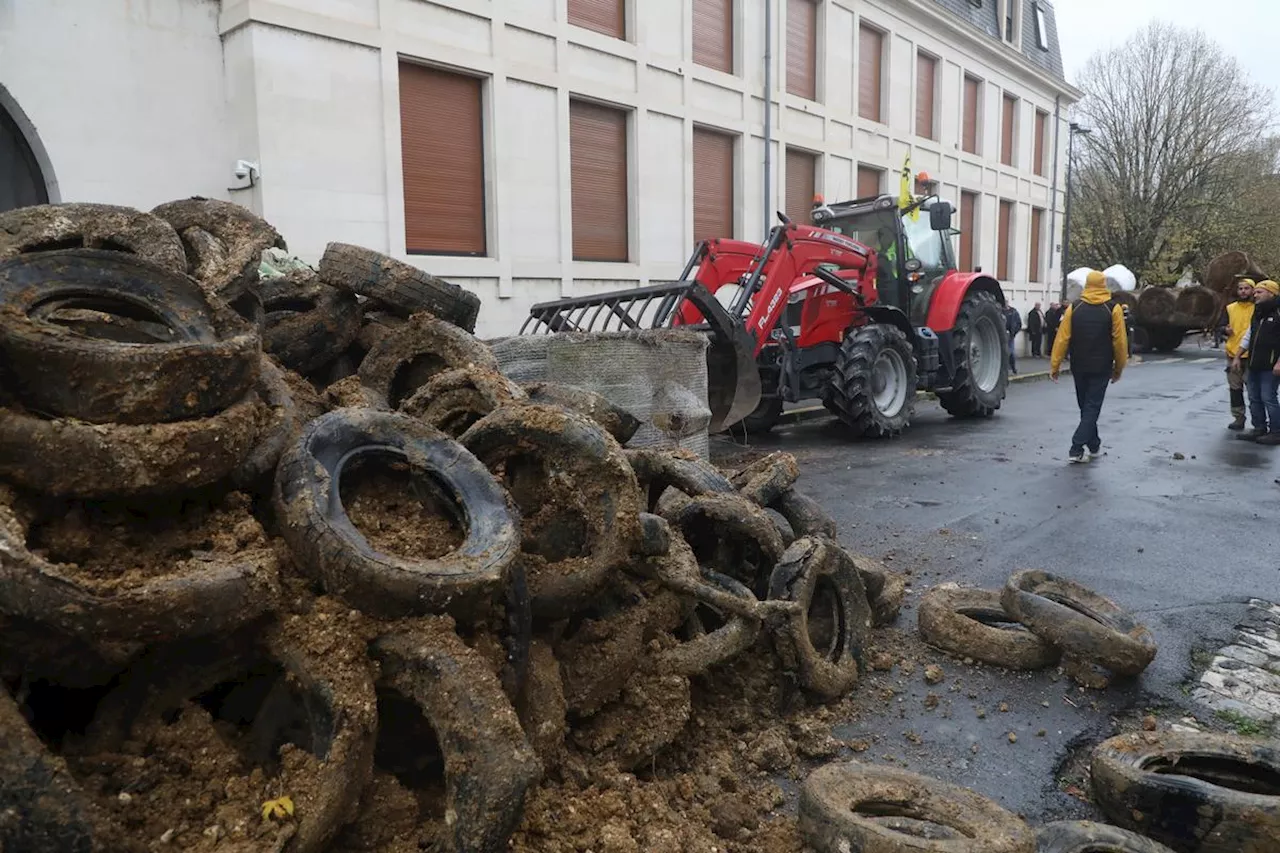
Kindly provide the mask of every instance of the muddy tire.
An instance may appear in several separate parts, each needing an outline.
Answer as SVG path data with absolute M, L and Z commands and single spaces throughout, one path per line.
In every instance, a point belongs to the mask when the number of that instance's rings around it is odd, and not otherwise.
M 727 662 L 753 646 L 758 636 L 761 625 L 760 620 L 719 611 L 712 605 L 703 604 L 700 610 L 693 613 L 682 627 L 684 636 L 680 645 L 660 652 L 656 658 L 655 667 L 657 672 L 673 675 L 690 676 L 702 674 L 714 666 Z M 732 578 L 715 572 L 705 572 L 702 577 L 706 583 L 740 599 L 751 605 L 758 604 L 755 595 L 746 587 Z M 708 619 L 714 619 L 719 625 L 708 630 Z
M 435 376 L 447 370 L 476 367 L 499 373 L 498 364 L 489 348 L 468 333 L 451 324 L 424 313 L 415 315 L 404 325 L 386 336 L 367 353 L 358 371 L 362 382 L 388 401 L 393 408 L 397 408 Z
M 730 476 L 729 481 L 741 495 L 761 507 L 773 506 L 794 484 L 799 476 L 799 469 L 793 454 L 782 452 L 776 452 L 768 455 Z
M 535 640 L 530 644 L 528 674 L 515 706 L 525 735 L 547 771 L 551 771 L 563 761 L 565 753 L 565 739 L 567 732 L 567 708 L 560 665 L 550 645 L 541 640 Z
M 548 382 L 533 382 L 521 386 L 532 402 L 561 407 L 581 414 L 596 422 L 624 446 L 635 434 L 642 424 L 641 420 L 598 393 L 585 389 Z
M 446 813 L 453 817 L 448 824 L 453 850 L 481 853 L 503 853 L 523 813 L 526 796 L 537 785 L 543 769 L 526 738 L 516 713 L 485 660 L 450 631 L 446 620 L 430 619 L 425 625 L 378 638 L 370 648 L 382 667 L 382 681 L 418 705 L 434 730 L 445 761 Z
M 797 606 L 782 617 L 771 616 L 770 628 L 776 650 L 785 669 L 793 675 L 804 689 L 823 699 L 834 699 L 842 696 L 854 686 L 859 678 L 872 621 L 871 611 L 861 579 L 851 560 L 838 546 L 820 539 L 806 537 L 788 548 L 769 579 L 768 600 L 791 602 Z
M 594 422 L 574 413 L 533 403 L 501 407 L 469 428 L 458 440 L 490 470 L 499 473 L 523 515 L 523 553 L 535 617 L 566 617 L 592 601 L 620 567 L 628 565 L 639 534 L 638 516 L 643 507 L 637 481 L 618 443 Z M 569 490 L 577 508 L 549 499 L 548 482 L 558 490 Z
M 946 411 L 956 417 L 991 417 L 1000 407 L 1006 395 L 1008 382 L 1008 342 L 1003 312 L 999 301 L 991 294 L 981 291 L 971 291 L 962 302 L 952 333 L 953 356 L 956 370 L 951 389 L 938 393 L 939 402 Z
M 1107 853 L 1173 853 L 1170 848 L 1135 833 L 1112 826 L 1088 821 L 1060 821 L 1037 827 L 1037 853 L 1096 853 L 1100 851 Z
M 761 435 L 769 433 L 780 419 L 784 408 L 784 401 L 778 396 L 764 396 L 755 409 L 742 420 L 742 426 L 748 435 Z
M 907 428 L 913 413 L 917 382 L 915 358 L 911 344 L 901 330 L 889 325 L 871 324 L 851 330 L 844 338 L 834 372 L 824 394 L 823 404 L 859 437 L 881 438 L 899 435 Z
M 425 311 L 468 332 L 473 332 L 481 303 L 479 297 L 457 286 L 424 272 L 418 268 L 365 248 L 341 243 L 329 243 L 318 267 L 322 279 L 332 286 L 365 296 L 406 317 Z
M 361 326 L 361 308 L 353 295 L 321 283 L 313 272 L 304 271 L 261 282 L 259 288 L 265 313 L 264 318 L 263 347 L 286 367 L 302 374 L 309 374 L 338 360 L 358 336 Z
M 18 396 L 27 407 L 46 414 L 97 423 L 150 424 L 196 418 L 225 409 L 243 397 L 254 384 L 262 344 L 256 332 L 225 306 L 211 304 L 191 279 L 120 253 L 82 250 L 27 255 L 0 264 L 0 355 Z M 97 308 L 110 313 L 138 316 L 173 332 L 171 342 L 125 343 L 82 336 L 39 317 L 52 306 Z
M 187 265 L 181 241 L 171 225 L 160 218 L 128 207 L 98 204 L 69 203 L 23 207 L 0 214 L 0 260 L 41 252 L 71 249 L 95 249 L 133 256 L 176 274 L 186 274 Z
M 1170 732 L 1156 733 L 1141 732 L 1109 739 L 1096 747 L 1090 763 L 1094 799 L 1113 822 L 1184 853 L 1266 853 L 1280 849 L 1280 753 L 1274 742 L 1250 740 L 1233 735 Z
M 920 634 L 928 644 L 960 658 L 971 658 L 1012 670 L 1036 670 L 1052 665 L 1059 660 L 1061 653 L 1053 646 L 1016 623 L 1000 604 L 1000 592 L 940 585 L 928 591 L 921 600 L 917 613 Z
M 405 415 L 362 409 L 338 409 L 308 424 L 298 442 L 286 451 L 276 473 L 275 504 L 282 535 L 299 564 L 317 573 L 326 590 L 378 619 L 443 612 L 467 613 L 500 593 L 507 586 L 512 562 L 519 556 L 520 524 L 502 489 L 483 464 L 447 435 Z M 359 457 L 391 459 L 408 463 L 417 483 L 451 501 L 459 523 L 465 526 L 465 539 L 457 549 L 436 559 L 415 559 L 380 553 L 350 521 L 337 493 L 345 467 Z
M 737 494 L 713 494 L 692 498 L 668 518 L 673 527 L 679 531 L 695 553 L 699 565 L 733 577 L 758 594 L 763 595 L 771 575 L 786 549 L 775 525 L 762 509 Z
M 259 437 L 250 452 L 230 476 L 232 484 L 242 488 L 252 488 L 265 484 L 264 492 L 270 492 L 270 478 L 274 473 L 284 450 L 298 438 L 304 425 L 312 418 L 295 403 L 294 393 L 286 377 L 286 372 L 271 359 L 264 356 L 259 366 L 259 393 L 266 416 L 259 430 Z M 320 412 L 315 410 L 311 415 L 319 416 Z
M 713 466 L 699 458 L 655 449 L 632 449 L 626 451 L 626 457 L 640 484 L 647 494 L 647 508 L 649 512 L 657 511 L 660 501 L 667 490 L 672 489 L 688 497 L 735 492 L 734 488 L 727 478 Z
M 1114 602 L 1075 582 L 1042 571 L 1021 571 L 1010 577 L 1000 597 L 1004 610 L 1031 631 L 1069 656 L 1101 665 L 1119 675 L 1134 676 L 1145 670 L 1158 651 L 1149 630 Z
M 269 248 L 288 249 L 285 240 L 270 224 L 243 206 L 224 201 L 196 196 L 163 204 L 152 210 L 152 214 L 168 222 L 178 234 L 186 255 L 188 272 L 201 283 L 206 292 L 217 295 L 229 302 L 233 302 L 258 281 L 262 253 Z
M 886 853 L 1035 853 L 1035 835 L 1022 820 L 993 802 L 967 789 L 899 769 L 851 762 L 825 765 L 812 772 L 802 786 L 799 804 L 799 830 L 806 843 L 820 853 L 843 853 L 850 850 Z M 939 825 L 958 831 L 959 837 L 942 840 L 926 839 L 906 830 L 902 818 Z
M 838 532 L 836 523 L 817 501 L 792 487 L 782 492 L 776 500 L 769 504 L 786 519 L 797 537 L 817 535 L 822 535 L 834 540 Z
M 482 367 L 466 367 L 446 371 L 437 375 L 401 404 L 400 411 L 418 419 L 456 438 L 481 419 L 502 406 L 528 400 L 526 394 L 519 386 L 499 373 Z

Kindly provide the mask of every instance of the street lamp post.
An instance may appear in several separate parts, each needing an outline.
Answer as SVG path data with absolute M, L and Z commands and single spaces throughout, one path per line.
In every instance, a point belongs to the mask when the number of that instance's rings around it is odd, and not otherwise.
M 1066 196 L 1064 222 L 1064 231 L 1062 257 L 1062 278 L 1060 300 L 1066 302 L 1067 286 L 1067 278 L 1070 268 L 1068 263 L 1071 219 L 1073 160 L 1074 138 L 1078 135 L 1087 135 L 1091 133 L 1091 129 L 1085 128 L 1075 122 L 1071 122 L 1069 126 L 1069 138 L 1068 159 L 1066 179 Z

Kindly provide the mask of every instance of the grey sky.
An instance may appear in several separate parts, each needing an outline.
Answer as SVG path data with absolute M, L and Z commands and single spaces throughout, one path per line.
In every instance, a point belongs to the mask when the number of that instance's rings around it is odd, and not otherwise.
M 1280 27 L 1280 4 L 1273 0 L 1053 0 L 1068 80 L 1075 84 L 1079 72 L 1092 54 L 1098 50 L 1123 43 L 1132 34 L 1154 18 L 1182 27 L 1201 29 L 1241 63 L 1256 82 L 1270 87 L 1280 102 L 1280 67 L 1275 58 L 1275 34 Z

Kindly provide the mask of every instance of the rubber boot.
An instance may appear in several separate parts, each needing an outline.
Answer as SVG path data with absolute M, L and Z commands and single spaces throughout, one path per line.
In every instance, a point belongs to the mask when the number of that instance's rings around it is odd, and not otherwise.
M 1234 431 L 1240 431 L 1244 429 L 1246 422 L 1246 414 L 1245 399 L 1243 390 L 1237 390 L 1231 389 L 1230 394 L 1231 410 L 1234 420 L 1227 428 Z

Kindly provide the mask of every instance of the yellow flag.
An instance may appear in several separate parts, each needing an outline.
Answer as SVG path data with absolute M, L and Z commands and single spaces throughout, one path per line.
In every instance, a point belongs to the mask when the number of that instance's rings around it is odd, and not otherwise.
M 904 163 L 900 177 L 900 183 L 899 206 L 900 210 L 904 211 L 911 206 L 912 201 L 911 186 L 911 159 L 909 150 L 903 162 Z M 919 209 L 911 210 L 910 215 L 913 221 L 917 220 L 919 215 Z

